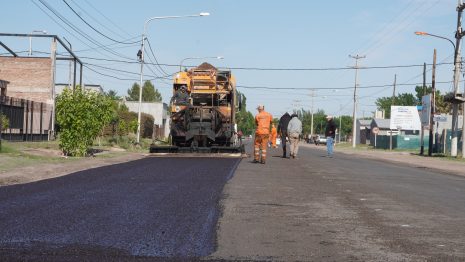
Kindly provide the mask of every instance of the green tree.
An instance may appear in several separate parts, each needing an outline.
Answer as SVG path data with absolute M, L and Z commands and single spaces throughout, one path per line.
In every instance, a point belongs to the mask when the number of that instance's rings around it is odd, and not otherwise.
M 59 145 L 65 155 L 78 156 L 85 156 L 94 139 L 99 135 L 105 125 L 110 122 L 112 115 L 112 101 L 104 95 L 91 91 L 84 90 L 78 85 L 75 90 L 66 89 L 56 98 L 56 116 L 57 122 L 60 126 L 60 138 Z
M 446 114 L 451 112 L 452 110 L 452 104 L 448 103 L 444 100 L 445 96 L 445 95 L 441 94 L 440 90 L 436 90 L 435 98 L 436 112 Z M 421 104 L 422 96 L 426 94 L 431 94 L 432 92 L 432 87 L 430 86 L 426 86 L 424 90 L 422 86 L 416 86 L 415 88 L 416 96 L 419 102 L 419 104 Z
M 151 82 L 152 81 L 145 81 L 144 83 L 142 95 L 142 101 L 147 102 L 160 102 L 162 101 L 162 97 L 158 90 L 157 90 Z M 139 93 L 140 87 L 138 83 L 134 83 L 131 88 L 132 89 L 128 89 L 128 96 L 125 98 L 129 101 L 139 101 Z
M 400 106 L 414 106 L 419 104 L 417 97 L 410 93 L 403 93 L 398 95 L 394 98 L 394 104 L 392 98 L 393 97 L 381 97 L 377 99 L 375 103 L 379 111 L 380 110 L 384 110 L 386 118 L 390 118 L 390 113 L 391 105 Z
M 114 90 L 110 90 L 104 94 L 106 95 L 106 96 L 112 100 L 121 100 L 121 99 L 120 95 L 119 97 L 116 91 Z
M 255 127 L 254 117 L 252 113 L 248 111 L 247 112 L 246 104 L 246 100 L 247 102 L 246 96 L 242 94 L 239 92 L 237 92 L 237 97 L 242 100 L 241 101 L 242 106 L 241 110 L 236 113 L 236 122 L 238 126 L 238 131 L 240 130 L 245 135 L 250 135 L 254 133 Z

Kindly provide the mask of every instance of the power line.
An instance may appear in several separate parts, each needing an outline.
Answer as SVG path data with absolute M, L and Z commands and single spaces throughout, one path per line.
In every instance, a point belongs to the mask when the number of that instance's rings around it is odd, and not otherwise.
M 107 26 L 94 17 L 90 13 L 86 11 L 86 8 L 82 8 L 76 1 L 72 0 L 70 1 L 76 6 L 90 18 L 97 23 L 109 31 L 118 36 L 121 38 L 124 38 L 124 36 L 113 30 L 112 29 L 111 27 Z M 105 16 L 99 11 L 98 10 L 96 11 L 100 13 L 100 16 Z M 124 33 L 128 36 L 130 36 L 131 35 L 125 32 Z M 95 10 L 95 9 L 92 5 L 91 7 Z M 112 26 L 115 27 L 117 27 L 117 25 Z M 137 36 L 137 38 L 140 38 L 140 36 Z M 112 24 L 114 23 L 110 21 Z M 123 41 L 127 41 L 129 40 L 125 40 Z
M 141 41 L 128 42 L 124 42 L 116 40 L 104 34 L 98 30 L 90 24 L 83 18 L 70 6 L 66 0 L 63 0 L 63 1 L 72 11 L 77 17 L 79 17 L 81 21 L 82 21 L 92 29 L 99 34 L 104 37 L 108 39 L 117 43 L 124 44 L 133 44 L 138 43 Z
M 237 70 L 263 71 L 330 71 L 351 70 L 355 69 L 352 67 L 340 67 L 318 68 L 275 68 L 253 67 L 229 67 L 225 68 L 221 67 L 220 69 Z M 363 70 L 382 69 L 405 68 L 419 67 L 423 67 L 423 64 L 413 64 L 409 65 L 403 65 L 381 66 L 361 66 L 357 69 Z M 141 62 L 129 61 L 113 59 L 106 59 L 91 57 L 79 57 L 83 59 L 99 60 L 111 62 L 128 63 L 137 64 Z M 181 65 L 177 64 L 155 63 L 146 63 L 143 64 L 150 64 L 163 66 L 170 67 L 178 67 Z M 438 63 L 437 66 L 446 65 L 451 65 L 454 63 L 447 63 Z M 431 63 L 426 65 L 432 65 Z
M 52 7 L 44 0 L 37 0 L 64 23 L 87 40 L 95 45 L 100 47 L 104 49 L 106 51 L 118 57 L 122 57 L 128 59 L 132 60 L 131 59 L 106 47 L 100 43 L 84 32 L 74 25 L 62 15 Z
M 168 75 L 170 74 L 165 71 L 164 70 L 160 65 L 152 48 L 150 42 L 148 38 L 146 38 L 150 51 L 153 57 L 154 58 L 157 65 L 161 70 L 162 72 L 162 74 Z
M 314 88 L 310 87 L 306 88 L 281 87 L 256 86 L 237 85 L 237 87 L 249 89 L 259 89 L 280 90 L 344 90 L 351 89 L 355 88 L 353 86 L 349 87 L 343 87 L 321 88 Z M 387 84 L 385 85 L 379 85 L 361 86 L 357 86 L 358 89 L 364 89 L 379 88 L 388 87 L 388 88 L 392 87 L 392 84 Z M 422 85 L 422 83 L 412 83 L 408 84 L 397 84 L 397 86 L 413 86 Z M 452 81 L 436 81 L 436 83 L 452 83 Z

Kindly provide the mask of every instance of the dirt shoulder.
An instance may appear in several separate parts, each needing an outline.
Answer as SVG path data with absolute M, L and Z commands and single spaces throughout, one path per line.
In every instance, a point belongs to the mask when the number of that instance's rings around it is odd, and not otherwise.
M 48 161 L 37 162 L 31 161 L 26 158 L 22 158 L 0 155 L 2 162 L 8 162 L 12 163 L 16 161 L 21 161 L 24 165 L 15 165 L 0 171 L 0 186 L 25 183 L 58 177 L 84 170 L 104 166 L 127 162 L 143 158 L 144 154 L 140 153 L 122 152 L 116 152 L 95 156 L 97 157 L 75 158 L 65 158 L 56 156 Z
M 356 149 L 345 147 L 338 147 L 336 144 L 335 151 L 335 158 L 337 158 L 337 154 L 340 153 L 366 158 L 395 163 L 399 163 L 415 167 L 436 170 L 440 172 L 457 175 L 465 176 L 465 161 L 458 159 L 454 159 L 443 157 L 435 157 L 421 156 L 415 153 L 408 152 L 373 150 L 369 149 L 365 150 L 361 149 Z M 312 144 L 301 144 L 301 146 L 315 148 L 326 152 L 326 146 L 316 146 Z

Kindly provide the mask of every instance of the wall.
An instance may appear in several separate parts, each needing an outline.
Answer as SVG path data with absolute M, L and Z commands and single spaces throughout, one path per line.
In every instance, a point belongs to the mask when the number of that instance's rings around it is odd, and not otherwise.
M 19 58 L 11 57 L 0 57 L 0 79 L 5 80 L 9 82 L 6 96 L 25 99 L 37 102 L 42 102 L 52 104 L 52 69 L 52 60 L 49 58 L 35 58 L 23 57 Z

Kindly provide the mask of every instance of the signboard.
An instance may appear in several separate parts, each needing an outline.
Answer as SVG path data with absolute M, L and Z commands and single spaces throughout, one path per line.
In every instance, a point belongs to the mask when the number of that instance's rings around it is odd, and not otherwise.
M 431 110 L 431 94 L 430 94 L 422 97 L 422 101 L 421 118 L 421 124 L 424 126 L 429 126 L 430 122 Z
M 413 130 L 421 130 L 421 123 L 418 111 L 416 106 L 391 106 L 391 114 L 390 129 Z
M 433 120 L 436 122 L 447 122 L 447 115 L 434 115 Z
M 379 128 L 377 127 L 373 127 L 372 130 L 373 135 L 374 134 L 378 134 L 379 132 Z

